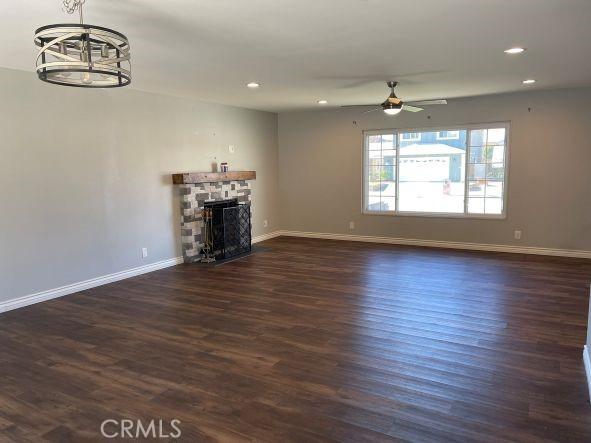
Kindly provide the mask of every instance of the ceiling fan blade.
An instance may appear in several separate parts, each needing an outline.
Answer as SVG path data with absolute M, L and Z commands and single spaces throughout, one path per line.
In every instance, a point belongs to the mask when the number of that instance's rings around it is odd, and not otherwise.
M 377 105 L 375 104 L 365 104 L 363 105 L 343 105 L 339 107 L 344 108 L 353 108 L 368 107 L 372 107 Z
M 413 112 L 418 112 L 423 111 L 423 108 L 412 106 L 411 106 L 404 104 L 402 107 L 403 110 Z
M 421 101 L 407 102 L 412 104 L 413 105 L 423 106 L 434 105 L 445 105 L 447 104 L 447 100 L 443 99 L 439 99 L 435 100 L 427 100 Z
M 378 108 L 372 108 L 374 109 L 367 110 L 363 112 L 364 114 L 367 113 L 376 111 L 381 110 L 383 109 L 380 107 L 376 107 Z

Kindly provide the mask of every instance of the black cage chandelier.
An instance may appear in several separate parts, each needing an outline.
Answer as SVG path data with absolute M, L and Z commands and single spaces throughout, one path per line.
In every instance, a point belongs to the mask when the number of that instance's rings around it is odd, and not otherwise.
M 122 87 L 131 83 L 130 47 L 127 37 L 119 32 L 103 27 L 84 24 L 83 19 L 82 7 L 86 0 L 63 0 L 63 10 L 71 15 L 78 10 L 80 18 L 80 24 L 59 24 L 44 26 L 36 30 L 34 40 L 38 50 L 36 65 L 36 69 L 39 79 L 47 82 L 66 86 L 98 88 Z

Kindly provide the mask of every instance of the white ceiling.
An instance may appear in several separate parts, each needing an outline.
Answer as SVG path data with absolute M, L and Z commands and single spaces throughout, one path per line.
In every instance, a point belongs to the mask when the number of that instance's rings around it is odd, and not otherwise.
M 387 96 L 384 80 L 400 80 L 399 95 L 406 100 L 460 97 L 523 90 L 522 79 L 535 78 L 539 82 L 531 88 L 552 88 L 591 85 L 591 0 L 150 0 L 86 0 L 85 22 L 110 27 L 127 35 L 132 45 L 133 88 L 270 111 L 315 108 L 317 99 L 327 99 L 330 106 L 378 102 Z M 61 10 L 61 0 L 20 0 L 4 5 L 0 19 L 0 50 L 3 67 L 33 71 L 35 54 L 32 38 L 35 29 L 45 24 L 76 21 Z M 529 48 L 523 55 L 507 56 L 502 51 L 517 44 Z M 256 91 L 245 88 L 247 81 L 259 81 L 263 86 Z

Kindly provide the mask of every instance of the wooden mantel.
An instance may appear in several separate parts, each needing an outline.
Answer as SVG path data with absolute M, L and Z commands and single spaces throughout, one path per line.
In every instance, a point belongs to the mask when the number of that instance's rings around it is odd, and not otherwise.
M 256 171 L 230 171 L 226 172 L 205 172 L 183 173 L 172 174 L 173 184 L 178 185 L 185 184 L 209 183 L 214 182 L 231 181 L 252 180 L 256 179 Z

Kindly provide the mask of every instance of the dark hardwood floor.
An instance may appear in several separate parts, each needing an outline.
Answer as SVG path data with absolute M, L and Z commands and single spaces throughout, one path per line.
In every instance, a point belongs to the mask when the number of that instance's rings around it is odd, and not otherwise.
M 181 420 L 182 441 L 263 441 L 267 442 L 386 441 L 591 441 L 591 413 L 582 359 L 585 336 L 591 262 L 305 239 L 279 238 L 264 242 L 265 251 L 216 267 L 182 265 L 0 315 L 0 441 L 99 441 L 101 424 L 105 419 Z

